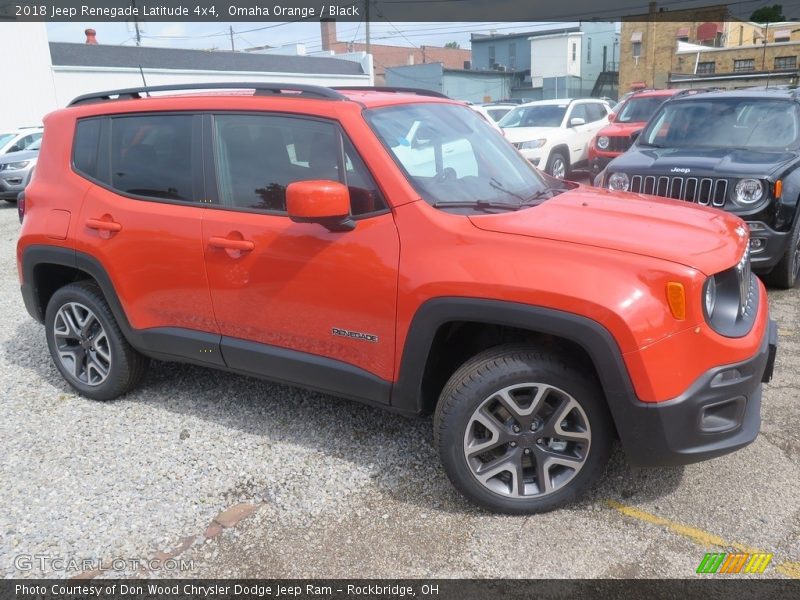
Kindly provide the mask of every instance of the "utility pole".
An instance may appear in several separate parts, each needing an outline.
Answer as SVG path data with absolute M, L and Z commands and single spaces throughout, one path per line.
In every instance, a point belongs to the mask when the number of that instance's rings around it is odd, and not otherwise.
M 134 22 L 136 42 L 136 46 L 141 46 L 141 39 L 140 30 L 138 22 L 138 19 L 135 15 L 133 18 Z M 136 9 L 135 0 L 131 0 L 131 6 Z M 134 13 L 136 12 L 134 9 Z
M 367 54 L 370 54 L 371 49 L 370 40 L 370 14 L 369 10 L 370 6 L 370 0 L 365 0 L 365 21 L 366 41 L 365 45 Z
M 233 26 L 229 26 L 230 39 L 231 47 L 231 51 L 235 51 L 234 40 L 234 33 L 232 27 Z

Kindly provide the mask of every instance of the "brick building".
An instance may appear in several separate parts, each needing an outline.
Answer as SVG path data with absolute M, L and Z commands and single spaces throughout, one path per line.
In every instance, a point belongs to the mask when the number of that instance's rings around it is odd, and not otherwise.
M 442 63 L 444 68 L 453 69 L 464 69 L 466 62 L 470 61 L 471 50 L 424 45 L 417 47 L 411 47 L 377 44 L 371 43 L 370 52 L 373 56 L 374 72 L 376 85 L 385 85 L 385 71 L 387 67 L 433 63 Z M 321 40 L 323 50 L 337 53 L 360 52 L 366 51 L 366 44 L 362 43 L 341 41 L 337 40 L 336 21 L 324 20 L 321 23 Z
M 678 11 L 659 11 L 655 3 L 650 3 L 648 14 L 626 18 L 621 24 L 619 92 L 645 87 L 690 87 L 707 86 L 736 88 L 756 85 L 797 84 L 800 50 L 800 23 L 782 23 L 760 24 L 744 21 L 731 17 L 726 6 L 714 6 L 701 9 Z

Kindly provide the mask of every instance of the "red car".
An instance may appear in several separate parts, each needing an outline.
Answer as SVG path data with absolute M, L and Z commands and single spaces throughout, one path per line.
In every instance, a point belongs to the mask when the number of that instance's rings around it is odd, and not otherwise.
M 632 144 L 631 134 L 641 130 L 649 119 L 664 101 L 680 91 L 676 89 L 654 90 L 648 90 L 637 91 L 621 103 L 619 107 L 609 117 L 610 124 L 599 131 L 590 144 L 588 157 L 592 174 L 595 175 L 602 171 L 609 162 L 627 150 Z

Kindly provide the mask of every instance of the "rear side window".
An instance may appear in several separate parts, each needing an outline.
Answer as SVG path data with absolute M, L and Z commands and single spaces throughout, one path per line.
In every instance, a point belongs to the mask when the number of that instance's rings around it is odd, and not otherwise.
M 159 199 L 193 201 L 192 176 L 192 115 L 148 115 L 131 117 L 119 117 L 111 119 L 111 186 L 118 191 L 128 194 Z
M 93 178 L 97 178 L 97 162 L 101 120 L 99 119 L 78 120 L 73 148 L 73 163 L 74 167 L 79 173 Z
M 223 205 L 239 208 L 286 212 L 286 187 L 293 182 L 309 180 L 329 180 L 338 181 L 348 186 L 351 199 L 351 214 L 356 215 L 383 210 L 386 206 L 376 184 L 353 147 L 334 124 L 310 119 L 269 115 L 216 115 L 214 121 L 214 145 L 219 193 Z

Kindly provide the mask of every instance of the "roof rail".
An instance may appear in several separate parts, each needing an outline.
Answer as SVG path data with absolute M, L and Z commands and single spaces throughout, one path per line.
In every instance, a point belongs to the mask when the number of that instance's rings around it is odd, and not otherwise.
M 404 87 L 385 86 L 337 86 L 331 89 L 345 91 L 373 91 L 395 93 L 405 93 L 449 99 L 447 95 L 435 91 L 424 89 Z
M 672 98 L 677 98 L 685 96 L 689 96 L 697 94 L 713 92 L 722 91 L 727 91 L 727 88 L 717 87 L 709 87 L 705 88 L 690 88 L 684 89 L 676 93 Z
M 77 97 L 70 102 L 68 106 L 74 106 L 94 102 L 142 98 L 143 94 L 154 92 L 194 90 L 220 90 L 253 89 L 256 95 L 280 95 L 285 92 L 289 92 L 297 96 L 335 100 L 348 100 L 345 96 L 328 87 L 300 84 L 252 82 L 227 82 L 225 83 L 208 83 L 164 85 L 113 90 L 87 94 Z

